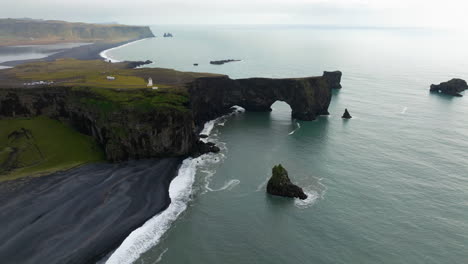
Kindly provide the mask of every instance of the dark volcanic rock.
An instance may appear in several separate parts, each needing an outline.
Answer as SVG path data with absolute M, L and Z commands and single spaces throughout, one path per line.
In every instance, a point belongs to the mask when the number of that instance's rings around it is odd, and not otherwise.
M 456 79 L 456 78 L 447 82 L 443 82 L 438 85 L 432 84 L 430 88 L 431 93 L 432 92 L 437 92 L 455 96 L 459 97 L 463 96 L 459 93 L 468 89 L 468 86 L 466 81 L 461 79 Z
M 165 110 L 153 109 L 142 112 L 134 107 L 122 105 L 114 106 L 110 109 L 100 107 L 108 103 L 105 98 L 88 89 L 72 89 L 68 87 L 58 87 L 0 88 L 0 118 L 7 117 L 27 118 L 42 115 L 68 123 L 80 132 L 93 137 L 103 148 L 108 160 L 116 162 L 131 159 L 153 158 L 177 156 L 186 156 L 192 153 L 205 152 L 199 150 L 198 134 L 205 123 L 231 111 L 233 106 L 238 105 L 249 111 L 271 111 L 271 105 L 277 101 L 283 101 L 289 104 L 292 110 L 292 117 L 302 120 L 313 120 L 320 115 L 328 115 L 328 108 L 332 97 L 330 75 L 329 76 L 287 79 L 256 78 L 233 80 L 226 76 L 199 78 L 187 84 L 189 99 L 185 111 L 174 109 Z M 99 104 L 89 104 L 89 100 L 98 100 Z M 128 93 L 128 91 L 112 90 L 116 93 Z
M 208 138 L 209 136 L 205 134 L 200 134 L 199 137 L 202 138 Z
M 199 156 L 203 154 L 210 153 L 218 153 L 220 150 L 221 149 L 214 144 L 216 143 L 208 142 L 198 141 L 194 150 L 192 154 L 194 156 Z
M 29 117 L 44 115 L 67 123 L 80 132 L 93 137 L 103 148 L 109 161 L 116 162 L 133 159 L 185 156 L 191 153 L 198 139 L 191 111 L 180 111 L 174 110 L 160 111 L 156 109 L 145 112 L 140 112 L 133 108 L 122 106 L 104 114 L 102 109 L 81 103 L 83 98 L 93 98 L 103 100 L 91 91 L 85 90 L 78 91 L 64 87 L 53 87 L 49 88 L 0 89 L 0 117 Z
M 340 71 L 336 71 L 330 72 L 326 71 L 323 73 L 323 77 L 326 78 L 329 84 L 330 88 L 335 89 L 340 89 L 342 88 L 341 83 L 342 72 Z
M 262 111 L 266 112 L 271 111 L 271 105 L 277 101 L 283 101 L 289 104 L 292 110 L 292 117 L 302 120 L 313 120 L 320 115 L 329 115 L 328 109 L 332 95 L 332 87 L 329 85 L 338 79 L 332 78 L 333 74 L 325 75 L 321 77 L 315 77 L 288 79 L 255 78 L 232 80 L 226 76 L 201 78 L 195 80 L 189 87 L 191 106 L 197 126 L 201 126 L 206 122 L 216 118 L 231 111 L 231 107 L 236 105 L 244 108 L 248 111 Z
M 303 200 L 307 198 L 307 196 L 300 187 L 291 183 L 287 171 L 283 168 L 281 164 L 280 164 L 272 168 L 272 176 L 268 182 L 267 187 L 267 191 L 269 194 L 286 197 L 299 198 Z
M 226 60 L 220 60 L 214 61 L 210 61 L 210 64 L 216 65 L 220 65 L 231 62 L 237 62 L 242 60 L 228 59 Z
M 148 60 L 144 61 L 130 61 L 126 63 L 128 63 L 128 67 L 133 69 L 134 68 L 145 65 L 153 63 L 151 60 Z
M 349 113 L 347 109 L 345 109 L 345 111 L 342 117 L 342 118 L 347 119 L 351 119 L 352 117 Z

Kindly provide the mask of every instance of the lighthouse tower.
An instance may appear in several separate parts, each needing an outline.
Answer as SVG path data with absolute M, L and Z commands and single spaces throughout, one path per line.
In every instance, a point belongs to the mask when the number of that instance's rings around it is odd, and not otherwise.
M 148 85 L 146 86 L 151 87 L 153 86 L 153 81 L 151 77 L 148 79 Z

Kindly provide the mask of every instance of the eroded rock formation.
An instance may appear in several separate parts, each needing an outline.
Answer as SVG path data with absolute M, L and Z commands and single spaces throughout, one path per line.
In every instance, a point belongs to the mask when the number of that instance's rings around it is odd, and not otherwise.
M 220 77 L 200 78 L 194 81 L 190 86 L 191 103 L 196 122 L 200 125 L 207 121 L 215 118 L 229 111 L 232 106 L 237 105 L 242 107 L 249 111 L 271 111 L 271 105 L 277 101 L 283 101 L 289 104 L 292 110 L 292 117 L 302 120 L 313 120 L 320 115 L 329 115 L 328 108 L 332 97 L 331 89 L 337 85 L 341 77 L 341 72 L 329 72 L 320 77 L 285 79 L 254 78 L 233 80 L 227 77 Z
M 432 92 L 437 92 L 455 96 L 459 97 L 463 96 L 459 93 L 468 89 L 468 86 L 466 81 L 461 79 L 456 79 L 456 78 L 447 82 L 443 82 L 438 85 L 432 84 L 430 88 L 431 93 Z
M 119 161 L 135 159 L 184 156 L 203 153 L 207 151 L 220 151 L 217 147 L 199 141 L 199 133 L 205 122 L 216 118 L 229 112 L 232 106 L 238 105 L 249 111 L 271 111 L 271 105 L 277 100 L 286 102 L 292 107 L 292 117 L 302 120 L 313 120 L 319 115 L 327 115 L 331 97 L 331 84 L 335 84 L 341 73 L 328 73 L 320 77 L 285 79 L 256 78 L 233 80 L 225 76 L 200 78 L 188 84 L 188 104 L 181 108 L 149 108 L 145 105 L 137 105 L 133 102 L 126 104 L 117 104 L 104 98 L 91 89 L 75 89 L 67 87 L 19 88 L 14 89 L 0 88 L 0 117 L 29 117 L 43 115 L 66 122 L 79 131 L 95 138 L 105 151 L 107 159 L 111 161 Z M 151 94 L 151 90 L 143 89 L 141 98 L 158 95 Z M 136 90 L 126 91 L 110 90 L 109 93 L 136 93 Z M 115 94 L 119 98 L 127 95 Z
M 342 117 L 342 118 L 347 119 L 351 119 L 352 117 L 346 108 L 345 111 Z
M 341 83 L 342 72 L 341 71 L 337 71 L 329 72 L 325 71 L 323 75 L 327 80 L 330 87 L 330 88 L 335 89 L 340 89 L 342 88 Z
M 269 194 L 286 197 L 297 198 L 303 199 L 301 200 L 307 199 L 307 196 L 300 187 L 292 183 L 288 175 L 288 172 L 283 168 L 281 164 L 273 167 L 272 172 L 272 176 L 267 184 L 267 191 Z

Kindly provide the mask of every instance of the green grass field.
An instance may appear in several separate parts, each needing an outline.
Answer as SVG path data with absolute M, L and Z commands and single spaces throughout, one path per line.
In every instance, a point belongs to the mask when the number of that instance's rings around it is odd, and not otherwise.
M 0 181 L 11 180 L 26 176 L 39 176 L 51 173 L 57 171 L 69 169 L 76 166 L 88 163 L 102 161 L 105 159 L 103 151 L 92 138 L 83 134 L 77 132 L 70 127 L 56 120 L 41 116 L 30 119 L 8 119 L 0 120 Z

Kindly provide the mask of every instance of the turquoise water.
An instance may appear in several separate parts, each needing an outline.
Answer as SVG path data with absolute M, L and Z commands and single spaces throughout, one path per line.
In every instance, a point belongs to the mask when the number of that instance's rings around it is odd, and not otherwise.
M 152 67 L 166 67 L 181 70 L 225 73 L 234 78 L 259 76 L 270 77 L 288 77 L 320 75 L 323 70 L 343 70 L 342 90 L 334 91 L 329 116 L 310 122 L 291 120 L 289 106 L 282 102 L 274 103 L 272 113 L 241 113 L 218 121 L 209 139 L 222 146 L 222 153 L 215 157 L 218 161 L 199 167 L 188 206 L 157 243 L 143 240 L 135 241 L 134 248 L 146 248 L 127 255 L 145 251 L 134 263 L 443 263 L 467 263 L 468 259 L 468 117 L 468 97 L 457 98 L 428 93 L 429 85 L 457 77 L 468 79 L 468 39 L 450 32 L 433 32 L 425 30 L 401 30 L 337 29 L 297 27 L 153 27 L 154 33 L 172 32 L 175 37 L 149 39 L 109 52 L 110 57 L 120 60 L 154 60 Z M 265 184 L 273 165 L 283 163 L 293 181 L 304 187 L 311 198 L 304 202 L 265 195 Z M 210 60 L 232 58 L 244 61 L 217 66 L 209 65 Z M 346 107 L 354 119 L 344 121 L 340 117 Z M 120 263 L 130 262 L 132 258 L 124 259 Z

